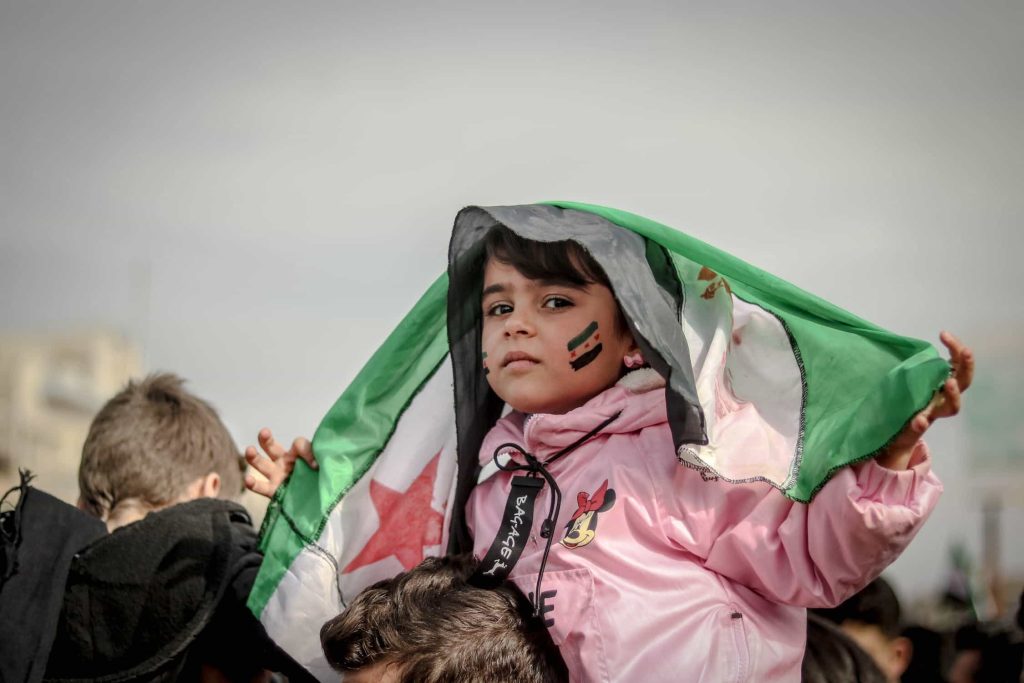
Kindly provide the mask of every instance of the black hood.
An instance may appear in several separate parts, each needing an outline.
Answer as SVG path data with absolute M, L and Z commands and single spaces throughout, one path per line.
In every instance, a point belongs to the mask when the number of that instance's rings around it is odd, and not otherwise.
M 605 271 L 629 327 L 647 362 L 667 380 L 665 389 L 669 420 L 675 444 L 707 444 L 703 414 L 698 401 L 688 347 L 682 329 L 683 291 L 668 253 L 663 247 L 591 213 L 545 205 L 467 207 L 457 214 L 449 247 L 448 334 L 453 367 L 459 464 L 449 551 L 471 550 L 472 543 L 461 512 L 479 475 L 478 452 L 484 437 L 501 415 L 505 405 L 488 386 L 479 358 L 482 332 L 481 295 L 484 260 L 484 238 L 494 228 L 502 225 L 521 237 L 539 242 L 575 241 L 589 253 Z

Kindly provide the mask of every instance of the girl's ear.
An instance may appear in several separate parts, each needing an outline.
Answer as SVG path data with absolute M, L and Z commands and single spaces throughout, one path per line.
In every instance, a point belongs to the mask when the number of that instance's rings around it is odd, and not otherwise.
M 634 335 L 622 319 L 616 321 L 615 329 L 616 345 L 620 343 L 625 346 L 625 351 L 624 355 L 632 355 L 641 352 Z
M 639 368 L 645 366 L 645 360 L 639 347 L 634 338 L 630 335 L 629 343 L 623 357 L 623 364 L 627 370 Z

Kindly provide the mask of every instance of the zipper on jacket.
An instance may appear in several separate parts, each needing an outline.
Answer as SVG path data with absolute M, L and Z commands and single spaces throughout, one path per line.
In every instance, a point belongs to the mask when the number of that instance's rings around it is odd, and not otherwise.
M 736 654 L 736 662 L 737 666 L 735 676 L 733 680 L 737 683 L 742 683 L 748 679 L 750 666 L 749 657 L 749 643 L 747 642 L 746 631 L 742 613 L 734 609 L 729 615 L 729 627 L 733 640 L 734 647 Z

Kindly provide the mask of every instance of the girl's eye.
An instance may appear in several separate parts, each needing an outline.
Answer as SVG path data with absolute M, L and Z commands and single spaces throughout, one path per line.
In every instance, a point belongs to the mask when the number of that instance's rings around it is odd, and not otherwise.
M 506 303 L 496 303 L 487 308 L 485 312 L 487 316 L 497 316 L 506 315 L 512 312 L 512 306 Z
M 569 299 L 558 296 L 551 296 L 542 303 L 544 308 L 554 309 L 567 307 L 571 307 L 573 304 Z

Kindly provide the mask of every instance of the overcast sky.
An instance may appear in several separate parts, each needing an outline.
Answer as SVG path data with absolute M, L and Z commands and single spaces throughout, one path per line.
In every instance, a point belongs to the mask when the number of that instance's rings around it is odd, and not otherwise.
M 149 369 L 175 370 L 217 405 L 243 444 L 265 423 L 287 437 L 309 433 L 372 351 L 445 265 L 448 232 L 461 206 L 572 199 L 624 208 L 689 232 L 890 329 L 931 340 L 947 327 L 979 347 L 1001 347 L 1004 360 L 1020 375 L 1024 300 L 1019 272 L 1024 210 L 1024 5 L 1018 2 L 750 2 L 516 3 L 485 10 L 480 3 L 190 2 L 6 2 L 0 6 L 0 325 L 10 331 L 108 325 L 139 340 Z M 948 544 L 958 539 L 979 548 L 978 497 L 966 482 L 977 444 L 963 422 L 935 427 L 936 467 L 948 487 L 936 516 L 891 573 L 907 594 L 942 585 Z M 1006 566 L 1024 575 L 1024 549 L 1007 547 L 1024 526 L 1024 512 L 1011 510 L 1006 519 Z

